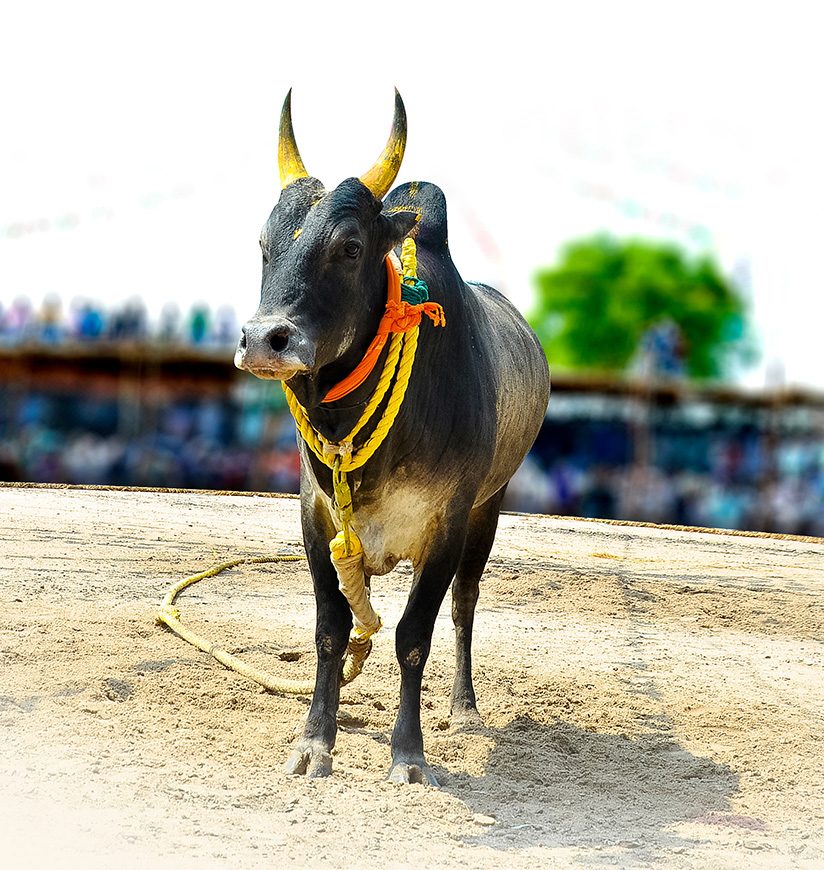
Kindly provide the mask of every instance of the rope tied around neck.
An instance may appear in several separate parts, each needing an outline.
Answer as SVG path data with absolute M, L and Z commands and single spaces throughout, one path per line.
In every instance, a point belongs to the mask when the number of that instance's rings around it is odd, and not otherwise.
M 420 324 L 424 315 L 436 326 L 445 326 L 445 317 L 442 306 L 428 300 L 414 305 L 400 297 L 401 279 L 387 257 L 387 262 L 395 278 L 397 294 L 390 289 L 390 297 L 375 340 L 382 338 L 391 342 L 381 376 L 359 420 L 346 437 L 337 442 L 332 442 L 319 433 L 311 423 L 308 414 L 289 387 L 282 382 L 288 405 L 301 436 L 318 459 L 331 469 L 337 467 L 339 472 L 350 472 L 364 465 L 382 443 L 392 426 L 403 402 L 408 386 L 417 346 Z M 417 261 L 414 240 L 408 239 L 403 242 L 401 261 L 404 278 L 423 287 L 428 298 L 428 287 L 416 277 Z M 354 446 L 355 438 L 372 418 L 388 392 L 394 378 L 394 382 L 387 406 L 370 437 L 358 447 Z
M 375 335 L 360 362 L 353 371 L 330 389 L 323 398 L 322 403 L 328 404 L 348 395 L 363 384 L 372 372 L 390 336 L 410 331 L 419 325 L 422 314 L 428 316 L 436 326 L 446 326 L 442 306 L 429 301 L 429 292 L 426 283 L 417 277 L 417 260 L 414 240 L 406 239 L 402 246 L 400 275 L 396 269 L 390 255 L 384 259 L 387 277 L 387 304 Z

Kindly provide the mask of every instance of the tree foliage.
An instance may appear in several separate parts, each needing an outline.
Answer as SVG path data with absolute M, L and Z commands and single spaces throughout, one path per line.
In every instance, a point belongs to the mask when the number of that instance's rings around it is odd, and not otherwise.
M 536 273 L 537 303 L 529 318 L 552 364 L 562 368 L 624 370 L 631 362 L 647 329 L 668 318 L 679 326 L 685 342 L 685 368 L 693 378 L 722 377 L 736 359 L 748 359 L 753 352 L 747 334 L 744 302 L 732 284 L 726 280 L 710 257 L 691 259 L 675 245 L 643 241 L 623 241 L 603 236 L 571 242 L 564 250 L 559 264 Z

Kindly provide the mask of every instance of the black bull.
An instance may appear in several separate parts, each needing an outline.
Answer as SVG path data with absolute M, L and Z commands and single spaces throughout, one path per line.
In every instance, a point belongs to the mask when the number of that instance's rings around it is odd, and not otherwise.
M 326 391 L 356 367 L 374 335 L 388 297 L 384 257 L 410 233 L 417 243 L 418 273 L 446 314 L 446 327 L 436 329 L 424 318 L 407 395 L 389 435 L 365 466 L 350 475 L 354 508 L 353 527 L 363 543 L 365 576 L 382 575 L 406 558 L 414 564 L 414 577 L 406 608 L 396 630 L 396 651 L 401 673 L 400 706 L 392 737 L 392 781 L 437 783 L 424 757 L 420 715 L 421 684 L 437 613 L 452 582 L 452 614 L 456 636 L 456 670 L 451 702 L 453 724 L 479 718 L 471 673 L 471 634 L 480 578 L 491 550 L 505 487 L 536 437 L 548 403 L 549 377 L 545 356 L 533 332 L 509 301 L 489 286 L 465 283 L 453 265 L 447 244 L 446 204 L 441 190 L 432 184 L 412 182 L 385 194 L 396 176 L 405 143 L 405 114 L 397 96 L 395 126 L 383 158 L 363 179 L 349 178 L 330 192 L 306 173 L 294 142 L 287 98 L 281 122 L 280 163 L 283 192 L 262 232 L 263 274 L 260 308 L 244 328 L 235 363 L 261 377 L 286 380 L 317 430 L 331 442 L 344 438 L 358 419 L 377 382 L 383 357 L 363 385 L 337 402 L 321 404 Z M 328 775 L 336 736 L 342 662 L 353 619 L 329 556 L 329 543 L 337 531 L 331 472 L 298 437 L 301 454 L 301 519 L 316 598 L 317 681 L 304 732 L 286 762 L 286 772 Z M 369 437 L 370 423 L 355 444 Z

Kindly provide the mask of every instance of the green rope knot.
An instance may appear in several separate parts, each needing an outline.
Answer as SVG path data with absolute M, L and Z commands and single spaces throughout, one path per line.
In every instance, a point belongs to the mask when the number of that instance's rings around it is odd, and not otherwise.
M 408 275 L 402 278 L 401 285 L 401 299 L 409 304 L 416 305 L 429 301 L 429 294 L 428 287 L 425 281 Z

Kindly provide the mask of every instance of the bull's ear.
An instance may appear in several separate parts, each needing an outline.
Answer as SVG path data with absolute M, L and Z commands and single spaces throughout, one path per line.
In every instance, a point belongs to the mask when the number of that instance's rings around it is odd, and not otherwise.
M 385 212 L 380 215 L 384 226 L 386 235 L 385 246 L 387 250 L 391 249 L 401 242 L 417 224 L 421 217 L 419 213 L 411 210 L 401 210 L 392 212 Z

